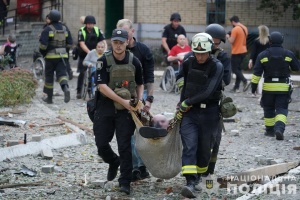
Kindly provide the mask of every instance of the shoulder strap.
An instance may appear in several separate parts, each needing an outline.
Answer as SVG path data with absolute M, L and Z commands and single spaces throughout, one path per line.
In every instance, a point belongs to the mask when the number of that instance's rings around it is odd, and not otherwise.
M 238 24 L 239 28 L 240 26 L 243 31 L 246 37 L 247 37 L 247 35 L 243 27 L 239 25 Z
M 95 26 L 94 27 L 95 32 L 97 36 L 98 38 L 100 34 L 99 33 L 99 28 Z
M 129 62 L 127 63 L 132 64 L 133 58 L 133 53 L 129 52 Z
M 112 52 L 111 51 L 109 52 L 105 52 L 104 54 L 106 58 L 107 62 L 107 66 L 110 66 L 115 64 L 115 62 L 113 58 Z

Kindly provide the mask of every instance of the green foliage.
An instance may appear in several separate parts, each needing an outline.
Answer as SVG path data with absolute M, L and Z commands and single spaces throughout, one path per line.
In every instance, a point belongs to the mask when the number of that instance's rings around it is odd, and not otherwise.
M 7 56 L 0 56 L 0 66 L 5 66 L 9 65 L 9 62 L 13 60 L 11 58 L 8 54 Z
M 284 12 L 290 7 L 293 9 L 293 20 L 298 20 L 300 17 L 300 4 L 299 0 L 276 0 L 278 1 L 270 0 L 261 0 L 259 7 L 256 9 L 260 10 L 265 11 L 270 14 L 273 15 L 273 19 L 276 21 L 281 17 L 282 17 Z
M 32 98 L 35 94 L 35 89 L 37 88 L 38 84 L 37 80 L 34 77 L 33 73 L 27 70 L 19 68 L 12 68 L 14 69 L 5 70 L 0 72 L 0 107 L 7 106 L 14 106 L 19 104 L 30 103 Z

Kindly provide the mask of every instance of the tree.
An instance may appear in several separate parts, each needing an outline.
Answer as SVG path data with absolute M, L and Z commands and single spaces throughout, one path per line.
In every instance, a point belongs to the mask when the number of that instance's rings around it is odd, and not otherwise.
M 284 11 L 285 13 L 288 8 L 292 8 L 293 12 L 293 20 L 298 20 L 300 17 L 300 0 L 275 0 L 277 1 L 271 0 L 261 0 L 260 3 L 259 7 L 256 9 L 265 11 L 270 14 L 273 15 L 274 20 L 277 21 L 281 16 L 282 18 Z

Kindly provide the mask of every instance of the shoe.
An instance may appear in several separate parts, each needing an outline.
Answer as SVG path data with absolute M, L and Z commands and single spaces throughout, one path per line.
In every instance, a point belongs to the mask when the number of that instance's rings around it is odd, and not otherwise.
M 120 184 L 120 188 L 119 191 L 128 194 L 126 195 L 130 195 L 130 185 Z
M 120 165 L 119 157 L 117 160 L 110 164 L 109 165 L 108 173 L 107 176 L 107 180 L 110 181 L 114 180 L 117 175 L 118 169 Z
M 278 130 L 275 131 L 276 139 L 277 140 L 284 140 L 284 137 L 282 132 Z
M 80 93 L 77 93 L 76 97 L 77 99 L 81 99 L 82 98 Z
M 275 135 L 274 131 L 267 131 L 263 134 L 266 136 L 270 137 L 274 137 Z
M 67 103 L 70 101 L 70 91 L 68 87 L 66 86 L 65 85 L 63 92 L 64 90 L 64 102 Z
M 136 169 L 134 169 L 132 173 L 132 182 L 135 182 L 142 179 L 141 177 L 141 173 L 140 170 Z
M 145 166 L 140 166 L 139 169 L 140 173 L 140 177 L 141 179 L 145 179 L 150 177 L 150 175 Z
M 236 89 L 234 88 L 232 89 L 228 92 L 235 93 L 240 93 L 239 89 Z
M 42 98 L 42 100 L 48 104 L 53 104 L 52 98 L 44 97 L 46 98 Z
M 243 87 L 243 92 L 246 92 L 251 84 L 251 82 L 249 81 L 247 81 L 243 83 L 244 89 Z
M 188 184 L 182 188 L 181 193 L 181 195 L 187 198 L 196 198 L 195 193 L 194 195 L 195 187 L 193 183 L 189 183 L 191 184 Z
M 201 175 L 198 175 L 198 176 L 195 182 L 195 191 L 201 191 L 202 189 L 201 185 L 200 187 L 200 183 L 202 180 Z
M 73 71 L 71 70 L 68 71 L 69 80 L 72 80 L 73 78 Z

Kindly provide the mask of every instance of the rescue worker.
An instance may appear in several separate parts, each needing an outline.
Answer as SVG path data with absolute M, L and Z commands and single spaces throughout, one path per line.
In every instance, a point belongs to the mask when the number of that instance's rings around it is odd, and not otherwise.
M 206 27 L 205 32 L 206 33 L 208 33 L 212 37 L 214 42 L 211 53 L 211 56 L 216 58 L 222 63 L 224 68 L 224 72 L 222 82 L 222 90 L 224 90 L 224 87 L 230 84 L 231 78 L 231 63 L 229 55 L 219 46 L 221 42 L 225 43 L 226 41 L 226 32 L 223 26 L 214 23 Z M 209 174 L 214 174 L 214 171 L 220 144 L 222 135 L 222 124 L 220 124 L 219 127 L 218 132 L 214 146 L 213 146 L 211 158 L 209 163 L 208 170 L 203 174 L 202 175 L 206 176 Z M 182 74 L 178 75 L 177 86 L 182 89 L 183 83 L 183 79 Z M 193 52 L 191 52 L 185 56 L 184 60 L 193 54 Z M 200 190 L 199 187 L 196 187 L 197 190 Z M 196 184 L 198 183 L 197 181 Z
M 64 102 L 67 103 L 70 101 L 70 92 L 68 83 L 67 68 L 67 64 L 68 54 L 67 50 L 72 46 L 73 40 L 71 34 L 69 30 L 66 26 L 59 22 L 61 18 L 61 13 L 57 10 L 51 10 L 49 14 L 49 18 L 51 22 L 48 26 L 44 28 L 39 39 L 40 43 L 39 49 L 40 53 L 44 56 L 46 65 L 45 70 L 45 82 L 43 92 L 48 95 L 42 100 L 49 104 L 52 104 L 54 81 L 54 72 L 56 72 L 56 79 L 60 85 L 64 93 Z
M 144 112 L 149 112 L 149 111 L 154 100 L 153 94 L 154 88 L 154 61 L 153 56 L 149 48 L 145 44 L 138 41 L 136 39 L 134 36 L 135 30 L 132 22 L 128 19 L 120 19 L 117 24 L 117 28 L 123 29 L 128 32 L 128 44 L 127 49 L 135 55 L 139 59 L 142 65 L 143 70 L 144 90 L 143 98 L 145 102 L 144 109 L 143 107 Z M 133 134 L 132 139 L 132 153 L 133 159 L 132 157 L 133 164 L 132 181 L 143 180 L 141 179 L 149 178 L 150 175 L 145 165 L 139 155 L 135 147 L 135 137 Z
M 186 180 L 186 186 L 183 187 L 181 192 L 182 196 L 189 198 L 195 198 L 195 186 L 199 180 L 199 174 L 205 173 L 208 169 L 208 165 L 211 155 L 211 149 L 218 131 L 220 120 L 219 102 L 221 97 L 222 81 L 224 70 L 221 62 L 210 55 L 213 47 L 213 39 L 208 33 L 197 33 L 192 39 L 191 47 L 193 52 L 191 56 L 184 60 L 182 66 L 182 72 L 184 79 L 184 83 L 181 94 L 179 108 L 176 114 L 176 118 L 181 121 L 180 133 L 183 147 L 182 160 L 182 173 Z
M 290 101 L 291 97 L 292 86 L 292 82 L 290 78 L 290 70 L 295 71 L 300 71 L 300 65 L 299 60 L 295 57 L 294 53 L 282 47 L 284 39 L 283 35 L 279 32 L 275 31 L 270 34 L 269 39 L 270 43 L 270 47 L 264 51 L 259 54 L 255 63 L 251 80 L 252 94 L 255 94 L 257 87 L 263 73 L 264 81 L 262 91 L 261 105 L 264 111 L 264 122 L 266 130 L 265 136 L 276 137 L 277 140 L 284 140 L 284 133 L 287 119 L 288 111 L 288 105 Z
M 100 58 L 98 60 L 96 73 L 97 81 L 97 101 L 93 128 L 95 136 L 95 140 L 99 155 L 109 166 L 107 177 L 107 181 L 112 181 L 116 176 L 120 165 L 120 176 L 118 180 L 120 187 L 120 191 L 130 195 L 130 187 L 132 171 L 131 137 L 135 129 L 135 124 L 129 112 L 131 110 L 130 99 L 142 99 L 143 91 L 143 73 L 141 63 L 133 54 L 126 50 L 126 46 L 128 45 L 128 34 L 126 30 L 120 29 L 114 29 L 112 35 L 111 40 L 112 50 L 106 53 Z M 119 156 L 113 151 L 109 143 L 110 143 L 115 133 L 116 134 Z
M 106 47 L 107 47 L 107 43 L 106 43 L 104 35 L 101 29 L 96 26 L 95 27 L 96 22 L 95 17 L 90 15 L 89 15 L 85 17 L 84 22 L 85 26 L 80 28 L 78 32 L 78 58 L 79 56 L 78 62 L 77 71 L 79 74 L 77 82 L 77 93 L 76 97 L 77 99 L 81 99 L 81 95 L 83 84 L 84 79 L 84 75 L 87 69 L 87 67 L 83 65 L 83 61 L 86 56 L 91 50 L 95 49 L 99 41 L 104 41 Z

